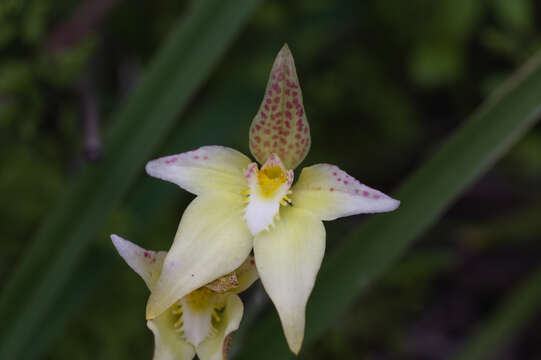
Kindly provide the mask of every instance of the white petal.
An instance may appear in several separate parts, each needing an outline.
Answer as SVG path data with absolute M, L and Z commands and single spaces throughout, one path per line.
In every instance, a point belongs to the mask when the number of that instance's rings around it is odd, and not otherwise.
M 280 207 L 280 202 L 287 194 L 293 181 L 293 171 L 287 170 L 277 156 L 271 156 L 260 170 L 257 169 L 257 164 L 253 163 L 249 165 L 246 175 L 250 192 L 248 205 L 246 206 L 244 218 L 253 236 L 263 230 L 268 230 L 274 222 L 275 218 L 279 213 Z M 263 190 L 264 185 L 259 182 L 260 177 L 258 172 L 263 172 L 266 167 L 276 167 L 282 170 L 284 181 L 280 186 L 270 193 L 266 194 Z
M 158 317 L 152 320 L 147 321 L 147 326 L 154 334 L 155 347 L 153 360 L 191 360 L 195 355 L 195 348 L 186 341 L 179 332 L 176 331 L 173 325 L 176 319 L 172 314 L 169 308 L 168 310 Z
M 281 320 L 284 332 L 290 348 L 296 355 L 299 351 L 304 337 L 305 317 L 306 304 L 313 287 L 325 251 L 325 230 L 321 221 L 310 212 L 294 208 L 283 208 L 281 218 L 270 232 L 261 232 L 254 240 L 254 249 L 256 264 L 263 286 L 276 307 Z
M 205 146 L 193 151 L 160 158 L 151 161 L 147 163 L 146 168 L 147 173 L 151 176 L 177 184 L 186 190 L 197 195 L 212 191 L 226 191 L 238 193 L 246 188 L 246 181 L 244 178 L 244 173 L 251 160 L 241 153 L 233 149 L 220 146 Z
M 173 244 L 165 260 L 161 275 L 152 293 L 147 306 L 147 320 L 156 317 L 180 298 L 239 267 L 249 254 L 252 248 L 253 238 L 242 218 L 243 206 L 240 195 L 236 195 L 228 193 L 216 193 L 197 197 L 187 208 L 182 218 Z
M 142 248 L 137 245 L 112 233 L 111 238 L 114 245 L 121 256 L 126 262 L 145 282 L 148 288 L 151 290 L 158 279 L 160 275 L 163 262 L 167 253 L 164 251 L 152 251 Z
M 183 324 L 182 328 L 184 332 L 185 337 L 188 342 L 197 347 L 203 340 L 213 333 L 214 329 L 212 326 L 212 316 L 215 306 L 215 299 L 219 296 L 206 288 L 204 292 L 212 294 L 204 299 L 197 299 L 198 301 L 192 301 L 189 295 L 180 300 L 182 307 L 182 314 Z
M 224 310 L 220 315 L 220 321 L 216 324 L 215 333 L 200 344 L 197 348 L 197 355 L 202 360 L 227 360 L 227 354 L 229 346 L 229 342 L 227 338 L 232 332 L 238 329 L 243 313 L 243 305 L 240 299 L 237 295 L 232 294 L 227 297 L 226 304 Z
M 305 209 L 310 211 L 323 220 L 332 220 L 341 217 L 365 213 L 373 213 L 393 211 L 399 206 L 400 202 L 384 194 L 361 183 L 336 166 L 327 164 L 319 164 L 303 169 L 298 181 L 293 188 L 291 197 L 295 207 Z

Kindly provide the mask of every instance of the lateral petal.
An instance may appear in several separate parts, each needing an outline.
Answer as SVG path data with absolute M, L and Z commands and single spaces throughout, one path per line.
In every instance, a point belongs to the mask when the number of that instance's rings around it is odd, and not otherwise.
M 197 348 L 197 355 L 202 360 L 227 360 L 227 354 L 229 350 L 229 336 L 234 331 L 238 329 L 243 313 L 243 303 L 237 295 L 231 294 L 227 298 L 223 312 L 220 315 L 220 319 L 215 326 L 216 333 L 204 340 Z
M 142 248 L 137 245 L 112 233 L 111 238 L 114 245 L 120 255 L 126 262 L 145 282 L 151 292 L 160 275 L 163 262 L 167 253 L 164 251 L 153 251 Z
M 255 237 L 254 244 L 254 249 L 256 264 L 263 286 L 277 309 L 287 341 L 292 352 L 296 354 L 300 351 L 304 335 L 306 303 L 313 288 L 317 273 L 320 267 L 325 248 L 325 230 L 321 221 L 311 213 L 305 210 L 287 207 L 283 209 L 283 213 L 273 229 L 267 232 L 262 232 Z
M 399 206 L 400 202 L 379 191 L 369 187 L 361 183 L 336 166 L 327 164 L 318 164 L 303 169 L 298 181 L 293 187 L 291 196 L 294 206 L 308 210 L 323 220 L 332 220 L 341 217 L 365 213 L 373 213 L 393 211 Z
M 221 192 L 208 195 L 199 196 L 188 206 L 180 222 L 174 242 L 165 259 L 161 275 L 147 303 L 147 319 L 151 319 L 159 315 L 176 301 L 193 291 L 234 270 L 241 265 L 251 251 L 253 238 L 242 218 L 243 210 L 242 196 L 229 193 Z
M 148 162 L 146 166 L 146 172 L 151 176 L 174 183 L 186 190 L 194 194 L 198 195 L 212 191 L 224 191 L 238 193 L 247 188 L 244 172 L 250 163 L 250 159 L 241 153 L 233 149 L 221 146 L 205 146 L 198 149 L 180 154 L 163 157 Z

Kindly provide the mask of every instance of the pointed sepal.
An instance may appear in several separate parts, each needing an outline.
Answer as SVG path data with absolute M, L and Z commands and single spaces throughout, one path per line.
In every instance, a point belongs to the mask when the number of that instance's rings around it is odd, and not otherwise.
M 302 95 L 293 58 L 288 46 L 284 45 L 275 59 L 270 75 L 263 100 L 259 109 L 251 124 L 250 131 L 250 150 L 260 164 L 264 164 L 272 154 L 277 154 L 288 169 L 293 169 L 302 162 L 310 149 L 310 131 L 303 103 Z
M 118 252 L 126 262 L 145 282 L 147 286 L 151 291 L 160 276 L 163 262 L 167 253 L 164 251 L 153 251 L 142 248 L 137 245 L 112 233 L 111 238 L 113 243 Z

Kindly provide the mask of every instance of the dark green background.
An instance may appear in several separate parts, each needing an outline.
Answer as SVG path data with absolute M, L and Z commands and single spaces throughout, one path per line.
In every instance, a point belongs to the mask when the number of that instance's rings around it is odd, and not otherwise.
M 273 58 L 285 41 L 295 56 L 312 136 L 312 150 L 300 167 L 320 162 L 334 163 L 369 185 L 391 194 L 408 175 L 434 153 L 448 135 L 516 69 L 539 49 L 541 43 L 540 8 L 534 0 L 396 0 L 334 1 L 261 1 L 195 94 L 162 145 L 146 144 L 158 156 L 211 144 L 231 146 L 248 154 L 248 126 L 258 108 Z M 192 3 L 171 0 L 143 1 L 100 0 L 79 2 L 63 0 L 5 0 L 0 3 L 0 213 L 0 284 L 7 282 L 41 224 L 77 176 L 89 166 L 105 161 L 116 146 L 100 147 L 112 127 L 111 116 L 123 100 L 128 99 L 179 18 L 188 12 Z M 364 292 L 362 297 L 311 346 L 303 348 L 301 359 L 447 359 L 453 356 L 499 309 L 541 262 L 541 129 L 537 125 L 447 210 L 442 218 L 409 249 L 407 253 Z M 150 249 L 168 249 L 179 219 L 191 196 L 173 185 L 147 178 L 141 165 L 138 180 L 97 233 L 74 278 L 50 312 L 55 321 L 46 321 L 30 344 L 43 344 L 41 359 L 151 359 L 153 337 L 144 324 L 144 307 L 148 294 L 144 284 L 115 253 L 107 235 L 114 232 Z M 518 304 L 535 308 L 521 325 L 508 331 L 489 359 L 537 359 L 541 357 L 540 319 L 535 302 Z M 234 352 L 241 350 L 246 333 L 272 310 L 260 286 L 245 294 L 246 312 L 242 330 L 234 340 Z M 329 253 L 345 235 L 368 216 L 354 216 L 326 224 Z M 9 314 L 16 320 L 2 321 L 2 334 L 7 334 L 16 322 L 17 314 Z M 38 271 L 35 280 L 26 282 L 29 289 L 39 286 Z M 116 136 L 129 142 L 130 131 Z M 198 34 L 191 34 L 191 42 L 198 44 Z M 87 130 L 96 121 L 97 132 Z M 216 44 L 209 42 L 202 44 L 210 49 Z M 87 202 L 84 196 L 79 205 L 82 209 Z M 360 287 L 361 279 L 350 287 Z M 270 334 L 281 339 L 282 333 Z

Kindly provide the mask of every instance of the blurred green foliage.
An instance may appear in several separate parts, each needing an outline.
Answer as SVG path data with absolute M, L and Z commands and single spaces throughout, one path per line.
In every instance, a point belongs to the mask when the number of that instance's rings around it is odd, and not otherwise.
M 482 100 L 541 45 L 540 5 L 532 0 L 481 0 L 345 1 L 301 0 L 295 2 L 267 1 L 262 4 L 207 83 L 196 96 L 159 154 L 179 152 L 211 142 L 232 146 L 247 153 L 247 129 L 259 101 L 274 54 L 285 41 L 293 49 L 302 86 L 314 144 L 305 164 L 320 162 L 336 163 L 363 181 L 389 192 L 447 136 Z M 88 30 L 70 28 L 68 20 L 83 5 L 72 0 L 5 0 L 0 2 L 0 189 L 3 205 L 0 209 L 0 226 L 4 250 L 0 256 L 0 278 L 4 283 L 43 218 L 50 212 L 71 181 L 89 161 L 85 154 L 84 107 L 81 89 L 83 76 L 91 78 L 100 115 L 100 135 L 106 136 L 111 112 L 126 96 L 176 21 L 191 3 L 168 0 L 119 2 Z M 413 249 L 362 297 L 311 349 L 303 349 L 304 359 L 443 359 L 455 352 L 500 303 L 540 261 L 541 133 L 538 125 L 447 213 L 444 219 L 420 239 Z M 150 359 L 152 351 L 152 335 L 144 326 L 143 314 L 147 293 L 143 284 L 117 256 L 105 275 L 97 279 L 67 322 L 67 326 L 50 349 L 45 359 Z M 111 229 L 148 248 L 167 249 L 188 196 L 174 186 L 141 179 L 145 193 L 131 192 L 126 205 L 116 210 L 102 234 Z M 512 344 L 499 355 L 512 359 L 535 359 L 541 357 L 539 321 L 529 320 L 529 328 L 508 341 Z M 203 134 L 192 128 L 193 141 L 176 142 L 184 122 L 211 122 L 220 117 L 217 133 Z M 346 218 L 328 228 L 328 247 L 331 252 L 337 241 L 364 218 Z M 114 251 L 103 235 L 93 244 L 97 253 Z M 53 34 L 79 31 L 77 41 L 65 43 Z M 160 198 L 151 209 L 142 208 L 153 195 Z M 249 307 L 258 294 L 255 290 L 246 298 Z

